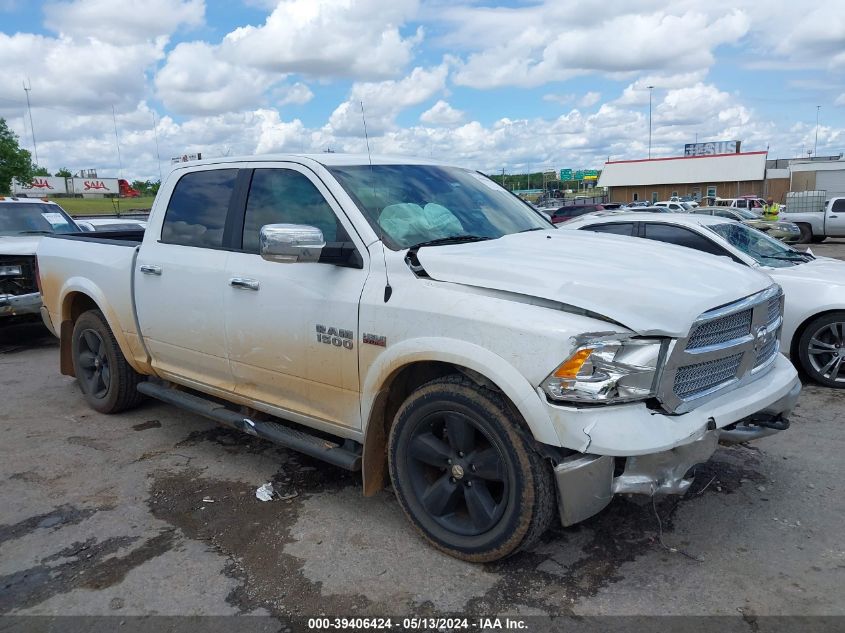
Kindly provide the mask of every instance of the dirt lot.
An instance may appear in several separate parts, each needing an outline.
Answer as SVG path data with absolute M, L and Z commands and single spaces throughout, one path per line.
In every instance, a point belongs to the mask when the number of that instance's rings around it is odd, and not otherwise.
M 389 491 L 367 500 L 361 496 L 359 477 L 244 435 L 221 429 L 198 417 L 152 401 L 127 415 L 104 416 L 87 409 L 73 380 L 58 375 L 57 345 L 38 324 L 0 329 L 0 614 L 83 615 L 201 615 L 264 614 L 275 627 L 305 628 L 300 616 L 511 614 L 534 617 L 534 622 L 561 615 L 719 614 L 736 616 L 742 630 L 759 630 L 758 615 L 845 615 L 845 545 L 843 539 L 845 461 L 844 393 L 806 385 L 789 431 L 748 446 L 719 450 L 686 497 L 652 504 L 617 498 L 606 511 L 579 526 L 551 531 L 540 545 L 505 562 L 482 566 L 462 563 L 435 552 L 416 537 Z M 254 498 L 255 488 L 270 480 L 286 499 L 263 503 Z M 815 253 L 845 255 L 845 242 L 812 246 Z

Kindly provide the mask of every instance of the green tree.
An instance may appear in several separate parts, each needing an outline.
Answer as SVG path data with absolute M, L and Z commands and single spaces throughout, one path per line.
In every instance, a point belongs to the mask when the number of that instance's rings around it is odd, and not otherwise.
M 70 170 L 65 167 L 63 167 L 57 171 L 55 175 L 56 177 L 71 178 L 72 174 Z
M 153 196 L 157 195 L 158 192 L 161 185 L 161 180 L 151 181 L 147 181 L 149 186 L 148 187 L 148 193 Z
M 29 151 L 20 148 L 17 137 L 8 127 L 5 119 L 0 118 L 0 194 L 8 194 L 11 190 L 11 180 L 16 177 L 20 182 L 30 183 L 33 175 L 32 170 L 31 155 Z
M 45 167 L 39 166 L 33 163 L 32 168 L 32 175 L 39 177 L 51 177 L 51 173 Z

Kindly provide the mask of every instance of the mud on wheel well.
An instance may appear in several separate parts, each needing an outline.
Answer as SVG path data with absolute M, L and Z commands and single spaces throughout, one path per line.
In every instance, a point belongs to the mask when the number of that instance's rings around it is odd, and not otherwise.
M 71 337 L 74 325 L 78 318 L 86 311 L 99 309 L 98 305 L 89 296 L 79 292 L 68 294 L 62 307 L 60 329 L 60 370 L 63 375 L 76 376 L 73 367 L 71 344 Z
M 479 385 L 501 393 L 501 389 L 491 381 L 476 371 L 451 363 L 436 361 L 422 361 L 404 366 L 388 379 L 376 398 L 371 412 L 364 442 L 363 470 L 364 486 L 364 495 L 369 496 L 375 494 L 382 489 L 388 480 L 387 469 L 387 439 L 395 416 L 402 404 L 411 393 L 423 384 L 448 375 L 463 374 Z M 505 401 L 514 407 L 508 398 L 502 394 Z

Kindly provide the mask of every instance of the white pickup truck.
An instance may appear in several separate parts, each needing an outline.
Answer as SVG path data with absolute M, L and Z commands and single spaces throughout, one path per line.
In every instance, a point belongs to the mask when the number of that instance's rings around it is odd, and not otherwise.
M 707 461 L 719 442 L 742 442 L 784 430 L 801 388 L 794 369 L 775 344 L 782 319 L 782 291 L 768 277 L 730 262 L 671 245 L 634 241 L 622 250 L 613 237 L 557 230 L 527 205 L 478 172 L 424 161 L 328 154 L 222 159 L 175 167 L 156 198 L 146 231 L 116 239 L 97 234 L 44 239 L 37 250 L 46 322 L 60 337 L 61 372 L 76 377 L 86 400 L 99 412 L 114 413 L 136 405 L 145 394 L 362 474 L 365 495 L 375 494 L 390 480 L 406 516 L 433 546 L 465 560 L 490 562 L 535 542 L 556 516 L 567 526 L 597 513 L 618 493 L 681 494 L 690 486 L 692 466 Z
M 845 237 L 845 197 L 828 197 L 828 193 L 823 191 L 788 192 L 785 209 L 781 215 L 781 219 L 797 224 L 801 232 L 800 243 L 818 243 L 823 241 L 828 237 Z

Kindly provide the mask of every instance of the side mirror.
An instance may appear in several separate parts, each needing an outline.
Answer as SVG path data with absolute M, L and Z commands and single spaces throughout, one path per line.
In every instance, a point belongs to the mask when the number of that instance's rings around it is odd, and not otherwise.
M 314 263 L 319 261 L 321 253 L 326 244 L 321 230 L 315 227 L 307 225 L 285 224 L 270 224 L 262 227 L 260 231 L 260 254 L 263 259 L 270 261 L 288 263 Z

